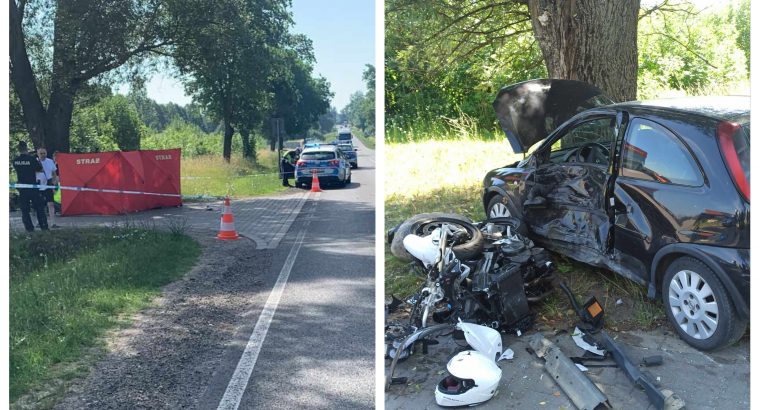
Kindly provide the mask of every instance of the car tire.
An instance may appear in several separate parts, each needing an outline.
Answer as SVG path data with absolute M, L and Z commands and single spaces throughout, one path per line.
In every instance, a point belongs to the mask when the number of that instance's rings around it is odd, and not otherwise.
M 517 233 L 527 237 L 527 228 L 518 215 L 512 202 L 504 196 L 497 194 L 489 201 L 486 210 L 487 219 L 509 218 L 511 220 L 518 222 Z
M 692 257 L 681 257 L 672 262 L 666 270 L 661 289 L 664 307 L 669 320 L 681 338 L 695 348 L 705 351 L 716 350 L 733 344 L 742 337 L 746 329 L 748 321 L 739 317 L 726 289 L 717 276 L 706 264 Z
M 470 237 L 466 242 L 454 246 L 453 250 L 456 257 L 461 260 L 467 260 L 479 256 L 482 251 L 484 239 L 482 234 L 469 218 L 457 214 L 439 213 L 427 213 L 413 216 L 401 224 L 396 230 L 392 240 L 390 249 L 392 254 L 399 259 L 406 261 L 413 261 L 413 256 L 406 251 L 403 244 L 403 240 L 408 234 L 425 235 L 437 226 L 439 226 L 443 223 L 449 223 L 457 225 L 467 230 Z

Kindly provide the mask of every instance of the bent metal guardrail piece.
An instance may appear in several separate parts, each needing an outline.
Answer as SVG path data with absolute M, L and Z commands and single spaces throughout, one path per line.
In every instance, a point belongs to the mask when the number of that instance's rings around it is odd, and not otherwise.
M 656 387 L 653 381 L 640 372 L 637 366 L 632 363 L 622 350 L 603 329 L 599 334 L 601 337 L 601 343 L 607 351 L 611 354 L 612 358 L 631 381 L 643 389 L 651 402 L 657 410 L 664 410 L 666 399 L 662 392 Z
M 553 380 L 560 386 L 576 407 L 582 410 L 592 410 L 597 408 L 601 405 L 611 408 L 607 398 L 591 380 L 583 374 L 567 356 L 555 345 L 550 341 L 546 339 L 538 332 L 529 338 L 529 344 L 538 357 L 545 359 L 545 370 L 551 375 Z

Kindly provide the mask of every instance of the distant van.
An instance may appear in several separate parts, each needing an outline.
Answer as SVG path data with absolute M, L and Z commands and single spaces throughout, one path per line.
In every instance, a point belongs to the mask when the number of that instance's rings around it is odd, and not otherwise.
M 350 143 L 352 140 L 352 136 L 351 132 L 346 130 L 347 131 L 339 131 L 338 136 L 337 138 L 339 142 L 344 142 L 346 141 Z

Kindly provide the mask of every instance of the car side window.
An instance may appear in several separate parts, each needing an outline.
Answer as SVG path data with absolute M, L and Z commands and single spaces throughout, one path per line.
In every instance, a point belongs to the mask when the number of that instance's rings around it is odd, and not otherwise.
M 623 148 L 621 171 L 622 176 L 661 183 L 694 186 L 703 186 L 703 178 L 694 158 L 680 140 L 672 133 L 657 123 L 639 118 L 635 118 L 631 122 Z
M 614 140 L 615 117 L 604 117 L 586 121 L 575 126 L 568 131 L 558 140 L 551 146 L 551 152 L 553 153 L 571 148 L 576 148 L 588 143 L 598 143 L 603 145 L 608 148 Z

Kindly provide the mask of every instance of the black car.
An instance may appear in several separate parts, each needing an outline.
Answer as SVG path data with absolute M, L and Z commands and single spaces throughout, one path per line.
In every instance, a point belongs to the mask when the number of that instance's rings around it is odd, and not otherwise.
M 750 281 L 750 211 L 749 202 L 750 118 L 749 97 L 716 97 L 634 102 L 615 104 L 597 88 L 574 80 L 534 80 L 503 88 L 493 104 L 500 124 L 515 152 L 522 153 L 543 140 L 531 154 L 517 163 L 488 172 L 483 181 L 483 203 L 488 217 L 511 216 L 520 219 L 527 234 L 541 245 L 582 262 L 606 268 L 646 286 L 650 298 L 661 296 L 669 319 L 685 342 L 705 351 L 729 345 L 742 337 L 749 321 Z

